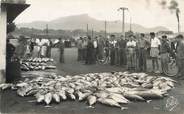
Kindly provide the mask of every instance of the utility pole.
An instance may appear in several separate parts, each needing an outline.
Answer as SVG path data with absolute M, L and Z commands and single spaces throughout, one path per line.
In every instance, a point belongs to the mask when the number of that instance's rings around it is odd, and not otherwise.
M 94 31 L 92 27 L 92 34 L 91 38 L 93 39 L 93 37 Z
M 46 36 L 48 39 L 48 24 L 46 24 Z
M 127 10 L 129 9 L 125 7 L 121 7 L 117 10 L 120 11 L 122 11 L 122 34 L 125 38 L 125 10 Z
M 87 37 L 88 35 L 88 23 L 87 25 Z
M 180 14 L 179 16 L 180 12 L 179 8 L 176 9 L 176 14 L 178 25 L 178 33 L 180 33 Z
M 107 38 L 107 21 L 105 21 L 105 38 Z
M 132 31 L 132 17 L 130 17 L 130 31 Z

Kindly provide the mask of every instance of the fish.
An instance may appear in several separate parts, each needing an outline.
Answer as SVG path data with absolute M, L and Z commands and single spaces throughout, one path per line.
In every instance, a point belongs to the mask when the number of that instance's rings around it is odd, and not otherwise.
M 107 105 L 112 106 L 118 107 L 122 109 L 126 109 L 126 107 L 121 107 L 120 103 L 121 104 L 126 104 L 130 103 L 134 100 L 143 101 L 147 101 L 153 98 L 164 98 L 170 90 L 174 88 L 176 81 L 169 78 L 165 78 L 156 76 L 151 76 L 147 74 L 143 73 L 116 72 L 110 73 L 95 73 L 83 74 L 72 76 L 69 75 L 65 76 L 57 75 L 56 73 L 42 74 L 38 75 L 40 76 L 34 75 L 35 78 L 22 81 L 16 84 L 12 84 L 14 85 L 18 95 L 23 97 L 26 96 L 35 96 L 38 103 L 39 102 L 45 102 L 48 106 L 52 101 L 52 100 L 58 103 L 63 100 L 67 100 L 69 99 L 81 101 L 86 100 L 91 108 L 96 102 L 100 102 Z M 32 63 L 30 64 L 38 65 L 37 67 L 44 65 L 41 63 Z M 2 87 L 6 88 L 10 85 L 0 85 L 0 90 Z M 12 90 L 14 88 L 10 87 Z
M 60 90 L 59 93 L 58 93 L 62 100 L 66 100 L 67 98 L 66 93 L 65 95 L 65 91 Z
M 141 86 L 144 88 L 152 89 L 153 88 L 153 84 L 149 83 L 143 83 Z
M 163 93 L 159 90 L 153 89 L 152 90 L 142 91 L 134 91 L 134 95 L 135 94 L 144 98 L 163 98 L 163 94 L 162 96 Z
M 87 101 L 88 99 L 89 106 L 90 106 L 94 105 L 97 101 L 97 100 L 96 96 L 92 95 L 90 95 L 89 97 L 88 95 Z
M 119 103 L 112 99 L 108 98 L 99 98 L 98 101 L 99 102 L 106 105 L 117 107 L 121 108 L 121 105 Z
M 21 88 L 17 90 L 17 94 L 22 97 L 24 97 L 26 95 L 26 91 L 22 88 Z
M 134 100 L 145 101 L 145 99 L 144 98 L 140 96 L 135 94 L 136 93 L 126 92 L 122 95 L 126 96 L 124 97 L 130 100 Z
M 112 87 L 114 88 L 106 88 L 105 90 L 111 93 L 122 93 L 123 92 L 122 88 L 116 87 Z
M 31 89 L 30 91 L 26 93 L 26 96 L 30 96 L 34 95 L 39 91 L 36 89 Z
M 91 94 L 93 93 L 87 93 L 89 92 L 86 93 L 78 92 L 78 99 L 79 101 L 83 101 L 85 99 Z
M 6 83 L 7 84 L 0 84 L 0 89 L 4 90 L 12 87 L 13 85 L 14 84 L 10 84 Z
M 109 93 L 102 91 L 98 92 L 93 94 L 99 98 L 104 98 L 108 97 Z
M 49 93 L 45 94 L 44 99 L 45 103 L 48 105 L 51 103 L 52 99 L 52 95 L 49 91 Z
M 28 83 L 24 82 L 16 84 L 17 87 L 23 87 L 28 85 Z
M 72 88 L 67 88 L 65 91 L 69 94 L 73 94 L 74 93 L 74 89 Z
M 45 96 L 40 94 L 36 94 L 36 99 L 38 103 L 40 103 L 44 101 L 45 97 Z
M 111 94 L 107 97 L 110 98 L 114 100 L 119 103 L 125 104 L 130 103 L 130 101 L 120 94 L 113 94 L 115 93 Z
M 60 101 L 60 97 L 58 93 L 54 93 L 52 96 L 52 97 L 55 101 L 55 102 L 59 103 Z
M 74 94 L 68 94 L 68 95 L 71 99 L 72 100 L 76 100 L 76 98 Z

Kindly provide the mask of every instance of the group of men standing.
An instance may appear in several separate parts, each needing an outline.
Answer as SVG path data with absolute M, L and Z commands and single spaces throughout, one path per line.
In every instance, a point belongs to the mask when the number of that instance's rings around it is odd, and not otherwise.
M 125 67 L 129 70 L 131 70 L 145 72 L 148 70 L 147 63 L 147 59 L 151 60 L 152 64 L 152 72 L 157 73 L 162 73 L 163 71 L 168 69 L 167 63 L 169 62 L 169 56 L 174 57 L 178 61 L 177 64 L 179 68 L 179 75 L 184 74 L 182 68 L 183 66 L 184 68 L 184 50 L 183 52 L 184 46 L 183 35 L 179 35 L 171 41 L 168 39 L 166 35 L 161 36 L 160 38 L 156 37 L 156 33 L 152 32 L 151 33 L 146 35 L 143 33 L 136 35 L 130 35 L 130 36 L 126 38 L 122 36 L 122 37 L 118 38 L 114 35 L 111 35 L 109 39 L 102 38 L 101 36 L 97 37 L 96 36 L 93 40 L 90 36 L 82 38 L 82 36 L 78 41 L 78 61 L 85 61 L 86 64 L 94 64 L 100 58 L 102 58 L 105 51 L 110 53 L 106 53 L 110 58 L 110 65 L 118 65 L 124 67 Z M 159 66 L 159 62 L 161 62 L 161 67 L 162 71 L 161 71 Z
M 77 44 L 78 50 L 78 61 L 85 61 L 85 64 L 95 64 L 96 62 L 97 50 L 98 52 L 97 48 L 98 44 L 97 45 L 97 41 L 96 39 L 92 40 L 90 36 L 86 37 L 83 38 L 81 36 L 80 39 L 79 39 Z

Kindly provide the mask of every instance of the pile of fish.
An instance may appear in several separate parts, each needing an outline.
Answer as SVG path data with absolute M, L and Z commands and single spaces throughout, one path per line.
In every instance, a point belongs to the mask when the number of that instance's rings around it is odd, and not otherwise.
M 25 59 L 21 61 L 21 70 L 26 71 L 39 70 L 52 69 L 56 69 L 56 67 L 54 64 L 53 66 L 54 60 L 50 58 L 28 58 L 30 59 Z
M 13 86 L 4 86 L 17 90 L 17 94 L 22 97 L 29 96 L 34 96 L 37 103 L 42 103 L 46 105 L 46 106 L 52 103 L 58 103 L 63 102 L 66 100 L 75 100 L 82 101 L 86 100 L 91 108 L 96 104 L 94 103 L 99 103 L 111 106 L 118 107 L 122 109 L 128 108 L 122 106 L 135 101 L 140 101 L 144 102 L 149 101 L 152 99 L 158 99 L 166 97 L 168 95 L 168 91 L 174 88 L 174 84 L 176 81 L 171 79 L 167 77 L 155 76 L 151 76 L 147 74 L 143 73 L 139 73 L 117 72 L 113 72 L 111 73 L 94 73 L 84 74 L 72 76 L 66 75 L 67 76 L 62 76 L 54 74 L 43 77 L 38 77 L 34 79 L 26 79 L 25 81 L 17 83 Z

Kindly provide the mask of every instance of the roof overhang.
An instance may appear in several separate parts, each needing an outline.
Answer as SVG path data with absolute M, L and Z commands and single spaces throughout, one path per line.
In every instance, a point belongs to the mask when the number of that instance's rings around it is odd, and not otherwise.
M 1 7 L 5 7 L 7 12 L 7 22 L 10 23 L 14 21 L 17 16 L 21 13 L 27 8 L 31 5 L 29 4 L 22 4 L 8 3 L 1 3 Z

